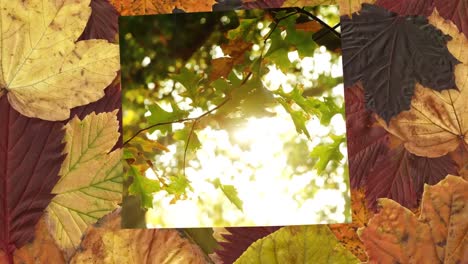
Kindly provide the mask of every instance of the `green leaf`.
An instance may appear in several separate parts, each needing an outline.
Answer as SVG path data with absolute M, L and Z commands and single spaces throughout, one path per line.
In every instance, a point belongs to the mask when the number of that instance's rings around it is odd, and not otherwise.
M 197 133 L 196 135 L 195 129 L 193 130 L 191 136 L 190 134 L 191 126 L 191 124 L 187 125 L 186 125 L 184 129 L 178 130 L 174 132 L 173 137 L 175 140 L 179 140 L 184 141 L 184 146 L 186 143 L 188 139 L 189 141 L 189 145 L 188 143 L 187 151 L 193 151 L 198 149 L 201 147 L 201 143 L 198 138 Z M 190 135 L 190 139 L 189 140 L 189 135 Z
M 228 31 L 227 35 L 228 39 L 234 40 L 235 39 L 239 38 L 244 39 L 248 39 L 248 35 L 253 33 L 254 30 L 259 19 L 255 18 L 253 19 L 240 19 L 240 25 L 235 29 Z
M 153 194 L 161 190 L 161 188 L 158 182 L 150 179 L 145 176 L 141 174 L 137 167 L 131 165 L 128 173 L 130 178 L 132 176 L 133 181 L 128 190 L 130 194 L 140 196 L 141 204 L 142 202 L 143 207 L 148 208 L 153 208 Z
M 182 118 L 188 114 L 186 112 L 181 110 L 174 103 L 172 106 L 173 112 L 168 112 L 163 109 L 157 104 L 156 104 L 151 104 L 147 106 L 149 111 L 150 111 L 151 115 L 147 117 L 148 123 L 152 125 L 162 123 L 168 122 L 175 121 Z M 156 130 L 160 130 L 164 134 L 172 131 L 172 124 L 163 125 L 157 126 L 149 130 L 150 134 Z
M 285 98 L 278 98 L 278 100 L 285 109 L 290 115 L 292 119 L 298 133 L 302 133 L 305 134 L 310 140 L 310 135 L 307 129 L 306 124 L 310 117 L 303 111 L 301 111 L 293 110 L 291 106 L 283 99 Z
M 311 152 L 311 156 L 319 158 L 314 167 L 317 171 L 318 174 L 321 174 L 326 168 L 329 163 L 332 162 L 336 165 L 340 162 L 343 156 L 339 148 L 341 144 L 345 142 L 345 135 L 338 136 L 331 134 L 328 136 L 334 141 L 331 143 L 322 143 L 315 147 Z
M 178 176 L 172 176 L 170 177 L 170 181 L 169 185 L 164 189 L 170 194 L 173 194 L 177 196 L 181 195 L 186 193 L 187 188 L 192 189 L 190 182 L 185 176 L 181 175 L 176 175 Z
M 284 227 L 273 233 L 253 243 L 233 264 L 282 263 L 286 263 L 290 264 L 301 263 L 316 263 L 345 264 L 360 263 L 359 259 L 341 245 L 335 236 L 326 225 L 311 225 L 307 226 L 290 226 Z
M 243 209 L 243 204 L 242 200 L 238 197 L 238 193 L 236 188 L 232 185 L 225 185 L 221 184 L 221 182 L 219 178 L 218 178 L 213 181 L 213 185 L 217 188 L 222 189 L 220 190 L 224 193 L 231 203 L 233 203 L 238 209 L 242 211 Z

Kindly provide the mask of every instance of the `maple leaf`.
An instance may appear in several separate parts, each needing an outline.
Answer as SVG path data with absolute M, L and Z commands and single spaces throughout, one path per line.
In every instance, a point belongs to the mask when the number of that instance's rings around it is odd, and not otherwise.
M 372 4 L 377 0 L 339 0 L 336 2 L 338 2 L 340 13 L 340 15 L 344 16 L 342 15 L 352 16 L 352 13 L 357 12 L 359 11 L 364 3 Z
M 397 0 L 377 0 L 375 4 L 385 8 L 400 15 L 406 16 L 407 15 L 420 15 L 429 16 L 432 12 L 434 8 L 434 0 L 403 0 L 405 1 Z
M 436 158 L 430 158 L 417 156 L 408 152 L 401 144 L 400 146 L 378 157 L 367 177 L 366 184 L 366 197 L 371 208 L 376 209 L 376 202 L 378 198 L 389 198 L 394 200 L 404 206 L 411 209 L 416 208 L 421 197 L 424 184 L 436 184 L 448 174 L 456 174 L 458 170 L 458 166 L 448 155 Z
M 311 225 L 307 226 L 290 226 L 284 227 L 273 233 L 255 242 L 234 262 L 235 264 L 250 263 L 306 263 L 311 261 L 314 263 L 360 263 L 359 260 L 342 246 L 327 226 L 323 225 Z
M 234 61 L 232 58 L 228 57 L 221 57 L 219 58 L 214 59 L 211 61 L 212 65 L 212 69 L 209 76 L 209 80 L 212 81 L 216 80 L 222 77 L 225 78 L 228 76 L 232 69 L 234 65 Z
M 468 223 L 466 219 L 468 215 L 468 208 L 467 204 L 468 198 L 468 182 L 459 177 L 449 175 L 435 186 L 425 186 L 421 206 L 419 219 L 409 210 L 389 199 L 380 199 L 379 204 L 381 208 L 379 213 L 370 220 L 367 227 L 361 228 L 358 233 L 366 248 L 370 263 L 468 263 L 468 247 L 466 230 L 468 229 Z
M 367 256 L 364 245 L 357 235 L 356 231 L 360 228 L 366 226 L 369 219 L 373 216 L 373 212 L 369 210 L 365 197 L 365 191 L 362 189 L 351 189 L 351 199 L 352 219 L 352 223 L 338 224 L 334 224 L 328 225 L 342 245 L 346 248 L 362 261 L 364 262 L 367 260 Z
M 208 262 L 199 247 L 189 242 L 189 240 L 182 238 L 176 230 L 172 229 L 120 229 L 121 218 L 118 210 L 102 219 L 95 225 L 90 227 L 86 232 L 80 246 L 80 250 L 73 257 L 70 263 L 74 264 L 85 263 L 89 263 L 89 260 L 98 260 L 102 263 L 115 263 L 116 259 L 120 263 L 136 264 L 147 263 L 180 263 L 203 264 Z
M 61 141 L 65 136 L 60 123 L 28 118 L 24 117 L 10 106 L 6 97 L 0 97 L 0 231 L 0 248 L 11 258 L 14 250 L 23 246 L 33 238 L 35 226 L 47 206 L 54 195 L 50 193 L 56 183 L 59 179 L 58 175 L 63 158 L 62 152 L 64 145 Z
M 430 18 L 431 23 L 435 24 L 445 33 L 453 34 L 453 39 L 449 42 L 448 47 L 450 51 L 463 64 L 458 64 L 455 69 L 455 79 L 459 90 L 449 90 L 438 92 L 424 87 L 418 84 L 415 90 L 415 95 L 412 101 L 410 111 L 400 113 L 388 126 L 384 123 L 384 127 L 390 132 L 403 140 L 406 148 L 412 153 L 420 156 L 433 157 L 437 157 L 442 156 L 456 149 L 459 145 L 468 143 L 468 104 L 466 104 L 468 96 L 468 42 L 465 36 L 461 34 L 455 34 L 457 28 L 451 23 L 445 22 L 435 11 Z
M 350 181 L 352 188 L 359 188 L 364 185 L 368 174 L 374 165 L 378 157 L 385 154 L 388 150 L 387 146 L 389 138 L 386 130 L 373 124 L 377 121 L 372 116 L 370 111 L 365 109 L 364 92 L 359 82 L 356 86 L 345 88 L 346 125 Z
M 401 17 L 380 7 L 367 4 L 363 4 L 360 14 L 353 14 L 352 18 L 342 17 L 342 29 L 344 77 L 345 87 L 349 87 L 361 79 L 365 91 L 367 108 L 375 112 L 388 123 L 392 117 L 405 110 L 409 109 L 416 82 L 436 90 L 452 89 L 456 87 L 453 73 L 455 66 L 459 61 L 448 51 L 446 44 L 450 37 L 428 23 L 427 19 L 423 17 Z
M 217 256 L 221 259 L 222 263 L 229 264 L 227 263 L 232 263 L 241 256 L 244 251 L 253 243 L 258 240 L 278 230 L 281 227 L 236 227 L 226 228 L 227 233 L 221 234 L 223 241 L 219 242 L 220 247 L 215 251 Z
M 15 251 L 14 258 L 14 263 L 31 264 L 48 263 L 61 264 L 66 262 L 62 253 L 51 236 L 47 228 L 44 218 L 41 218 L 35 227 L 34 234 L 34 240 L 19 249 Z M 7 256 L 2 252 L 0 252 L 0 263 L 8 263 Z
M 60 180 L 51 192 L 56 195 L 47 209 L 49 227 L 53 236 L 61 248 L 65 249 L 66 253 L 71 251 L 79 245 L 81 237 L 87 226 L 95 222 L 109 212 L 116 208 L 122 197 L 122 191 L 123 171 L 121 161 L 121 149 L 110 152 L 119 137 L 118 128 L 118 122 L 114 112 L 97 114 L 92 113 L 81 120 L 76 117 L 69 122 L 65 127 L 66 132 L 65 139 L 66 144 L 65 151 L 67 155 L 60 172 Z
M 21 5 L 14 1 L 2 2 L 0 14 L 3 26 L 0 34 L 1 48 L 0 95 L 6 95 L 13 108 L 25 116 L 39 118 L 53 121 L 68 119 L 71 108 L 89 103 L 97 100 L 104 95 L 103 91 L 115 77 L 119 68 L 119 52 L 118 45 L 109 43 L 105 40 L 89 40 L 75 42 L 83 31 L 90 14 L 89 1 L 73 1 L 69 0 L 53 1 L 30 0 Z
M 118 35 L 118 13 L 108 0 L 91 0 L 90 6 L 92 11 L 90 17 L 86 26 L 83 32 L 77 40 L 96 39 L 105 39 L 111 42 L 116 42 Z
M 450 19 L 465 36 L 468 37 L 468 4 L 466 0 L 433 0 L 438 11 L 442 17 L 446 19 Z
M 174 9 L 183 11 L 188 12 L 208 12 L 212 11 L 212 7 L 215 3 L 215 0 L 202 1 L 196 0 L 133 0 L 135 1 L 127 0 L 110 0 L 111 4 L 114 5 L 121 15 L 127 16 L 128 15 L 138 15 L 161 14 L 168 14 L 172 13 Z

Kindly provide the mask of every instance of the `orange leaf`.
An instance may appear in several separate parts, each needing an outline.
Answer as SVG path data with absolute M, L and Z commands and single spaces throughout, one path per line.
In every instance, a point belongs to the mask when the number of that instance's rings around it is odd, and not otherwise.
M 368 221 L 372 216 L 372 212 L 368 210 L 365 197 L 365 193 L 363 189 L 351 189 L 351 196 L 352 218 L 353 222 L 348 224 L 333 224 L 329 226 L 332 231 L 341 243 L 351 252 L 362 261 L 367 261 L 367 256 L 365 252 L 365 248 L 363 244 L 359 238 L 356 232 L 359 228 L 366 226 Z
M 138 264 L 155 263 L 153 264 L 168 263 L 184 263 L 199 264 L 206 263 L 206 260 L 200 248 L 181 237 L 175 229 L 120 229 L 121 218 L 120 213 L 121 212 L 117 211 L 105 217 L 93 226 L 90 226 L 85 234 L 80 246 L 81 250 L 74 255 L 70 263 L 89 263 L 89 260 L 98 260 L 104 263 L 119 263 Z
M 232 62 L 235 64 L 241 64 L 244 60 L 244 54 L 252 48 L 253 44 L 254 43 L 246 42 L 241 39 L 234 39 L 236 40 L 231 40 L 226 44 L 222 44 L 221 47 L 225 55 L 228 55 L 235 60 Z
M 58 264 L 65 263 L 64 257 L 62 253 L 49 233 L 47 227 L 43 218 L 41 218 L 39 222 L 36 224 L 34 237 L 36 238 L 32 242 L 27 244 L 18 250 L 15 251 L 14 256 L 14 262 L 17 263 L 27 264 L 46 263 L 51 263 Z M 0 263 L 8 263 L 5 255 L 3 251 L 0 251 Z
M 212 65 L 212 69 L 209 77 L 210 81 L 218 80 L 221 76 L 222 77 L 226 78 L 228 76 L 232 69 L 234 64 L 234 60 L 232 58 L 228 57 L 220 57 L 222 58 L 213 59 L 211 62 Z
M 205 0 L 201 1 L 197 0 L 133 0 L 110 0 L 112 5 L 114 6 L 121 15 L 137 15 L 160 14 L 170 14 L 175 8 L 184 10 L 186 12 L 208 12 L 212 11 L 212 7 L 216 0 Z
M 312 21 L 308 21 L 308 22 L 296 24 L 295 28 L 297 30 L 314 33 L 318 31 L 323 27 L 317 21 L 313 20 Z
M 380 212 L 371 219 L 367 227 L 359 229 L 358 234 L 366 247 L 370 263 L 468 263 L 468 236 L 466 232 L 468 228 L 468 208 L 467 204 L 468 198 L 468 182 L 457 176 L 448 175 L 444 180 L 433 186 L 426 185 L 422 200 L 419 217 L 397 203 L 389 199 L 380 199 L 379 203 L 381 207 Z

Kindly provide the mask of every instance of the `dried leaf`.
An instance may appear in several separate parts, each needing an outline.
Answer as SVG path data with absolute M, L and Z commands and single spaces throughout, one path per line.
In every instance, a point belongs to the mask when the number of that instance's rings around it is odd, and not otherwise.
M 372 216 L 373 212 L 368 210 L 364 189 L 351 189 L 351 197 L 352 219 L 352 223 L 339 224 L 335 224 L 329 225 L 330 228 L 342 245 L 357 257 L 363 262 L 367 261 L 367 256 L 364 245 L 357 235 L 356 231 L 360 228 L 366 226 L 368 221 Z
M 14 257 L 14 262 L 24 264 L 34 264 L 51 263 L 58 264 L 65 263 L 64 257 L 61 251 L 55 243 L 54 239 L 51 236 L 47 228 L 47 225 L 42 217 L 35 228 L 34 239 L 31 243 L 27 244 L 23 247 L 16 251 Z M 0 263 L 1 261 L 1 255 L 0 257 Z
M 366 246 L 370 263 L 468 263 L 468 236 L 466 232 L 468 228 L 468 208 L 467 204 L 468 198 L 468 182 L 459 177 L 449 175 L 435 186 L 425 186 L 425 189 L 421 206 L 421 213 L 418 219 L 412 212 L 389 199 L 381 199 L 379 203 L 382 209 L 369 222 L 368 226 L 357 231 Z
M 23 246 L 33 239 L 34 229 L 45 209 L 53 197 L 51 191 L 59 179 L 58 175 L 64 156 L 62 152 L 65 145 L 61 142 L 64 136 L 61 123 L 23 117 L 10 106 L 6 97 L 0 97 L 0 202 L 0 249 L 12 257 L 14 250 Z
M 351 16 L 353 12 L 358 12 L 361 10 L 362 4 L 366 3 L 371 4 L 372 4 L 377 0 L 337 0 L 339 7 L 340 11 L 340 15 L 344 15 Z
M 186 12 L 208 12 L 212 11 L 212 7 L 215 3 L 215 0 L 206 0 L 202 1 L 196 0 L 133 0 L 110 0 L 111 4 L 114 5 L 121 15 L 127 16 L 128 15 L 138 15 L 161 14 L 168 14 L 172 13 L 174 9 L 182 10 Z
M 428 23 L 427 19 L 423 17 L 408 17 L 403 19 L 399 16 L 380 7 L 364 4 L 360 14 L 354 14 L 352 18 L 342 17 L 342 31 L 344 76 L 345 86 L 349 87 L 361 79 L 365 91 L 367 108 L 375 112 L 387 122 L 402 111 L 409 109 L 416 82 L 438 91 L 456 88 L 455 84 L 454 69 L 459 62 L 447 49 L 446 44 L 450 37 Z
M 226 44 L 222 44 L 221 47 L 223 51 L 223 53 L 230 56 L 234 60 L 234 64 L 239 64 L 243 63 L 244 59 L 244 54 L 252 48 L 253 44 L 253 43 L 249 42 L 245 42 L 242 38 L 237 38 L 233 40 L 231 40 Z
M 118 13 L 108 0 L 91 0 L 90 6 L 92 11 L 90 17 L 86 26 L 83 32 L 78 40 L 95 39 L 105 39 L 111 42 L 116 42 L 118 38 Z
M 412 15 L 418 15 L 429 16 L 432 12 L 434 8 L 434 0 L 377 0 L 375 4 L 385 8 L 391 11 L 403 16 Z
M 79 245 L 81 237 L 87 226 L 95 222 L 109 212 L 116 208 L 122 197 L 122 191 L 123 171 L 121 161 L 122 154 L 120 149 L 110 152 L 119 137 L 118 128 L 118 123 L 115 112 L 96 114 L 92 113 L 81 120 L 75 117 L 65 126 L 66 134 L 65 138 L 66 146 L 64 152 L 68 154 L 62 166 L 60 174 L 61 178 L 52 191 L 56 195 L 47 209 L 48 215 L 48 222 L 50 230 L 60 247 L 70 252 Z
M 0 37 L 2 41 L 1 47 L 4 52 L 1 56 L 2 71 L 0 73 L 0 96 L 6 94 L 11 105 L 22 114 L 29 117 L 36 117 L 48 120 L 64 120 L 69 117 L 71 108 L 89 103 L 97 100 L 105 95 L 103 91 L 114 79 L 120 66 L 118 45 L 108 43 L 106 40 L 89 40 L 75 42 L 83 31 L 90 14 L 89 1 L 74 1 L 70 0 L 52 1 L 31 0 L 21 4 L 14 1 L 1 2 L 2 29 Z
M 457 27 L 459 31 L 463 33 L 468 38 L 468 3 L 464 0 L 449 0 L 451 1 L 443 0 L 434 0 L 435 6 L 443 18 L 451 20 Z
M 187 263 L 194 264 L 203 264 L 207 263 L 200 248 L 196 245 L 192 244 L 187 240 L 180 237 L 179 233 L 175 230 L 171 229 L 120 229 L 121 216 L 117 213 L 113 213 L 107 216 L 96 225 L 89 228 L 86 232 L 80 246 L 80 250 L 74 255 L 71 261 L 72 264 L 109 263 L 146 264 L 152 263 L 157 264 Z

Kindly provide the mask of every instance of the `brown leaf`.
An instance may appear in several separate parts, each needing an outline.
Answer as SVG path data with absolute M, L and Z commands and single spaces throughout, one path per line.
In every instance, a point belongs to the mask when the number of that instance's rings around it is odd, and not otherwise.
M 183 10 L 186 12 L 208 12 L 212 11 L 212 7 L 216 0 L 202 0 L 204 1 L 196 0 L 132 0 L 110 0 L 111 4 L 114 5 L 118 12 L 122 15 L 137 15 L 160 14 L 168 14 L 172 13 L 175 8 Z
M 41 218 L 35 228 L 35 232 L 34 236 L 35 238 L 32 242 L 27 244 L 18 250 L 15 251 L 14 258 L 14 262 L 20 264 L 34 264 L 51 263 L 58 264 L 65 263 L 65 261 L 62 253 L 50 235 L 48 231 L 47 227 L 43 218 Z M 0 252 L 0 263 L 5 263 L 9 262 L 4 258 L 6 257 L 3 252 Z
M 356 231 L 360 228 L 366 226 L 368 221 L 373 215 L 372 211 L 368 210 L 366 202 L 365 194 L 363 189 L 352 189 L 351 192 L 352 221 L 352 223 L 338 224 L 333 224 L 329 225 L 330 229 L 335 235 L 343 246 L 344 246 L 363 262 L 367 260 L 367 256 L 364 245 L 357 235 Z
M 211 61 L 212 67 L 212 69 L 209 77 L 210 81 L 213 81 L 218 79 L 222 77 L 226 78 L 228 76 L 232 69 L 234 64 L 234 60 L 232 58 L 228 57 L 222 57 L 220 58 L 214 59 Z
M 379 201 L 381 209 L 369 222 L 368 226 L 359 230 L 358 234 L 365 245 L 369 258 L 369 263 L 468 263 L 468 236 L 466 232 L 468 228 L 468 208 L 467 204 L 468 198 L 468 182 L 457 176 L 448 175 L 444 180 L 433 186 L 426 185 L 421 206 L 421 213 L 419 218 L 413 213 L 390 199 L 383 199 Z
M 71 263 L 118 263 L 139 264 L 152 263 L 157 264 L 184 263 L 203 264 L 207 262 L 200 248 L 181 237 L 175 229 L 120 229 L 121 216 L 118 210 L 104 218 L 95 225 L 88 228 L 81 243 L 80 248 L 72 258 Z
M 373 3 L 377 0 L 338 0 L 337 3 L 338 1 L 340 11 L 340 15 L 346 15 L 351 16 L 352 13 L 357 12 L 361 9 L 361 5 L 364 3 L 374 4 Z
M 235 64 L 239 64 L 243 63 L 244 59 L 244 54 L 252 48 L 253 44 L 254 43 L 246 42 L 241 39 L 237 39 L 233 40 L 230 40 L 229 43 L 220 45 L 225 55 L 229 55 L 233 59 L 233 63 Z
M 319 22 L 318 22 L 314 20 L 303 23 L 299 23 L 295 25 L 296 30 L 307 32 L 311 32 L 314 33 L 320 30 L 322 27 Z

